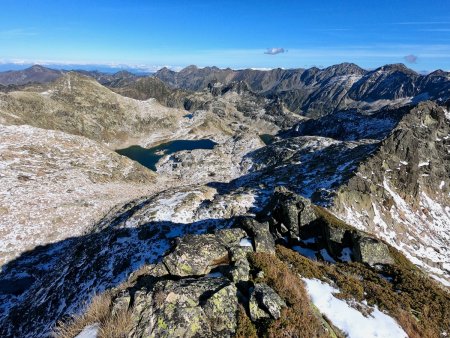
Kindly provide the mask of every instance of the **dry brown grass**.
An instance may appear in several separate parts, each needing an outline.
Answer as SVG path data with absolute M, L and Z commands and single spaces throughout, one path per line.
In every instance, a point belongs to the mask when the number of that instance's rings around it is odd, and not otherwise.
M 240 305 L 238 310 L 237 317 L 237 327 L 235 337 L 238 338 L 256 338 L 258 337 L 256 328 L 247 315 L 244 308 Z
M 99 338 L 127 338 L 129 333 L 132 328 L 132 324 L 130 311 L 123 310 L 107 318 L 106 322 L 101 323 L 99 333 Z
M 98 338 L 122 338 L 126 337 L 131 329 L 131 317 L 128 310 L 119 311 L 113 315 L 111 312 L 111 307 L 112 301 L 110 293 L 107 292 L 102 294 L 94 296 L 91 302 L 84 313 L 65 321 L 59 321 L 55 329 L 53 336 L 59 338 L 72 338 L 77 335 L 87 326 L 95 324 L 99 324 Z
M 272 321 L 264 334 L 270 337 L 323 337 L 327 336 L 320 321 L 314 313 L 302 281 L 297 275 L 290 270 L 289 266 L 273 255 L 265 253 L 254 253 L 249 256 L 249 261 L 254 268 L 264 271 L 264 281 L 270 286 L 286 301 L 288 308 L 283 309 L 281 317 L 277 320 Z
M 450 297 L 448 293 L 440 288 L 433 280 L 423 274 L 398 251 L 391 248 L 391 252 L 396 263 L 392 266 L 386 267 L 385 273 L 392 277 L 391 283 L 381 276 L 379 272 L 361 263 L 340 263 L 331 265 L 319 262 L 313 262 L 293 251 L 281 246 L 277 246 L 277 255 L 282 261 L 287 263 L 292 270 L 308 278 L 317 278 L 325 281 L 329 279 L 335 282 L 340 290 L 339 298 L 360 300 L 366 299 L 370 305 L 376 305 L 382 310 L 386 311 L 397 320 L 400 325 L 411 338 L 426 338 L 439 337 L 441 332 L 450 328 Z

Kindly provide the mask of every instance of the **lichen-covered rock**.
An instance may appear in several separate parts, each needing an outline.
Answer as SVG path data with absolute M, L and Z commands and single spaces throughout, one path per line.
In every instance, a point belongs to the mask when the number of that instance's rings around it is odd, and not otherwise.
M 231 260 L 232 262 L 236 262 L 242 259 L 246 259 L 248 254 L 248 253 L 253 252 L 253 247 L 249 246 L 241 246 L 237 247 L 231 247 L 229 250 L 231 254 Z
M 238 306 L 238 296 L 237 298 L 238 291 L 234 285 L 232 284 L 224 287 L 207 299 L 203 307 L 202 308 L 206 315 L 211 326 L 211 330 L 216 337 L 220 333 L 221 336 L 235 333 L 237 324 L 236 321 L 236 313 Z
M 163 262 L 171 275 L 184 277 L 185 276 L 197 276 L 204 275 L 210 272 L 212 268 L 229 262 L 229 255 L 227 249 L 217 237 L 216 235 L 208 234 L 203 235 L 187 235 L 182 238 L 177 239 L 174 251 L 163 258 Z
M 230 247 L 231 246 L 239 246 L 240 240 L 245 237 L 247 236 L 247 235 L 243 229 L 237 228 L 233 228 L 231 229 L 222 229 L 215 232 L 215 234 L 220 241 L 226 246 Z
M 343 243 L 344 239 L 347 229 L 345 229 L 341 227 L 333 226 L 332 224 L 328 223 L 327 223 L 325 227 L 325 231 L 327 239 L 333 242 L 341 244 Z
M 279 318 L 281 314 L 281 309 L 287 305 L 282 298 L 271 288 L 267 284 L 261 283 L 260 284 L 256 284 L 252 292 L 249 305 L 251 319 L 255 321 L 262 318 L 266 318 L 271 317 L 275 319 Z
M 362 235 L 359 231 L 353 237 L 353 251 L 355 260 L 368 264 L 372 266 L 378 264 L 392 264 L 395 262 L 391 256 L 387 245 L 381 241 L 367 236 Z
M 250 269 L 250 265 L 247 259 L 246 258 L 242 258 L 235 262 L 229 273 L 230 275 L 230 279 L 235 283 L 243 282 L 247 282 L 249 279 Z
M 273 237 L 270 231 L 269 222 L 261 223 L 252 218 L 243 218 L 240 222 L 240 226 L 253 236 L 253 239 L 256 252 L 260 252 L 275 253 L 275 242 Z
M 329 251 L 333 256 L 337 257 L 344 247 L 348 247 L 351 246 L 352 231 L 349 228 L 336 225 L 329 222 L 323 222 L 322 227 L 322 231 L 327 247 Z
M 131 297 L 129 291 L 130 290 L 123 290 L 114 300 L 112 304 L 112 315 L 115 315 L 120 312 L 128 310 L 129 306 L 131 302 Z
M 300 228 L 308 224 L 317 219 L 317 217 L 311 205 L 311 202 L 307 199 L 290 191 L 284 187 L 277 187 L 269 204 L 271 216 L 278 222 L 277 230 L 283 234 L 283 230 L 287 228 L 288 234 L 291 238 L 300 237 Z
M 211 278 L 203 277 L 198 279 L 188 278 L 176 281 L 168 280 L 157 282 L 154 287 L 152 292 L 147 294 L 145 306 L 140 306 L 137 312 L 135 308 L 134 326 L 131 332 L 131 336 L 157 337 L 231 337 L 236 329 L 236 313 L 238 305 L 237 298 L 237 289 L 230 281 L 224 278 Z
M 139 277 L 139 276 L 143 275 L 155 277 L 161 277 L 169 274 L 169 272 L 166 267 L 162 262 L 160 262 L 156 264 L 148 264 L 143 266 L 139 269 L 130 274 L 128 281 L 132 283 L 136 281 Z

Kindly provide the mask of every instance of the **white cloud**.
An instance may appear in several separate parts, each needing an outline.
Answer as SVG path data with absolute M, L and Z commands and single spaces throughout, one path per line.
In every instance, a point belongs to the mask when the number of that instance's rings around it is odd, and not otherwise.
M 287 52 L 288 51 L 283 48 L 268 48 L 264 53 L 264 54 L 273 55 L 279 54 Z

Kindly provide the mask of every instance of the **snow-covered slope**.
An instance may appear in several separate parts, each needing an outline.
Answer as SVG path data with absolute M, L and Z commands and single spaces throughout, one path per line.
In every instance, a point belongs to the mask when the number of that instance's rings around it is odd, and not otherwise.
M 28 126 L 8 126 L 0 125 L 0 231 L 1 235 L 0 248 L 0 266 L 24 252 L 37 246 L 59 241 L 69 237 L 82 235 L 106 213 L 117 204 L 130 200 L 154 190 L 155 175 L 135 162 L 123 157 L 88 139 L 59 132 L 45 130 Z
M 446 285 L 450 285 L 450 252 L 449 248 L 450 244 L 450 122 L 442 108 L 430 103 L 424 103 L 415 108 L 404 118 L 383 143 L 374 156 L 360 165 L 355 175 L 347 184 L 340 188 L 334 203 L 333 210 L 349 222 L 360 228 L 376 234 L 404 252 L 413 262 L 423 267 Z

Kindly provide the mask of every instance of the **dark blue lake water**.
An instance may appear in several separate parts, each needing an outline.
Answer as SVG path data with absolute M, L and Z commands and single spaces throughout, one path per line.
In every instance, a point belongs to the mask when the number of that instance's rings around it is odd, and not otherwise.
M 259 136 L 262 141 L 267 145 L 270 145 L 274 140 L 274 136 L 269 134 L 260 134 Z
M 214 141 L 207 139 L 202 140 L 178 140 L 165 143 L 159 145 L 151 148 L 143 148 L 137 145 L 131 146 L 127 148 L 118 150 L 116 152 L 138 162 L 144 166 L 156 172 L 156 164 L 163 156 L 184 150 L 205 149 L 212 149 L 216 144 Z

